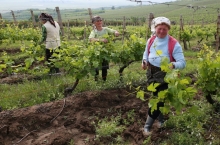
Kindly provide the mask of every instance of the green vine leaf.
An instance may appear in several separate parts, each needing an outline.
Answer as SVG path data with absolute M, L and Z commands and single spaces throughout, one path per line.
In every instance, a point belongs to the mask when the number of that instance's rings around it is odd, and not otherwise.
M 183 99 L 183 91 L 179 91 L 178 94 L 178 98 L 181 103 L 185 105 L 186 103 Z
M 160 111 L 164 114 L 168 114 L 170 110 L 170 105 L 165 104 L 164 107 L 160 107 Z
M 151 112 L 154 112 L 152 111 L 157 110 L 157 103 L 159 103 L 159 100 L 157 99 L 150 99 L 149 104 L 148 104 L 150 108 L 151 106 Z
M 189 81 L 186 79 L 182 79 L 181 81 L 180 79 L 180 84 L 189 84 Z
M 27 58 L 26 60 L 25 58 L 25 63 L 26 69 L 27 69 L 31 66 L 34 61 L 34 59 L 32 58 Z
M 6 64 L 0 64 L 0 72 L 3 72 L 3 68 L 4 69 L 7 67 Z
M 138 90 L 136 97 L 142 100 L 143 101 L 145 101 L 144 96 L 144 91 L 140 90 L 139 92 Z
M 157 87 L 161 84 L 159 83 L 151 83 L 147 88 L 148 90 L 152 92 L 156 92 L 156 87 Z
M 161 90 L 158 94 L 158 99 L 162 100 L 166 98 L 167 94 L 168 91 L 166 90 L 162 91 Z

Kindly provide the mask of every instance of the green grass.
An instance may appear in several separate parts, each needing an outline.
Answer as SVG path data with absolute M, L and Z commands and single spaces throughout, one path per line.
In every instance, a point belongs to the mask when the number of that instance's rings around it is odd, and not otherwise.
M 167 144 L 171 145 L 196 144 L 202 145 L 214 143 L 213 144 L 219 143 L 219 141 L 214 139 L 207 140 L 205 137 L 207 135 L 213 135 L 213 133 L 209 132 L 206 130 L 211 128 L 209 127 L 204 127 L 207 126 L 209 121 L 210 121 L 212 109 L 211 105 L 208 105 L 204 98 L 201 98 L 201 100 L 194 101 L 190 102 L 190 107 L 187 108 L 187 110 L 180 114 L 172 115 L 171 114 L 169 118 L 165 123 L 165 128 L 168 130 L 172 130 L 172 134 L 167 134 L 168 138 L 168 139 L 164 141 L 160 144 L 168 145 Z
M 121 118 L 120 116 L 115 116 L 117 117 L 111 117 L 111 118 L 109 121 L 108 118 L 104 118 L 103 120 L 99 120 L 97 124 L 96 126 L 95 124 L 96 134 L 98 138 L 101 137 L 106 137 L 111 136 L 117 133 L 120 133 L 126 128 L 122 126 L 119 126 L 120 122 L 119 122 Z
M 63 98 L 62 89 L 66 81 L 71 80 L 70 78 L 62 77 L 63 78 L 56 77 L 56 79 L 52 77 L 53 78 L 46 78 L 46 76 L 43 80 L 37 81 L 26 81 L 22 83 L 18 84 L 8 85 L 10 84 L 2 84 L 0 85 L 1 95 L 0 97 L 2 101 L 1 100 L 0 106 L 1 106 L 5 109 L 11 109 L 20 108 L 24 107 L 31 106 L 45 102 L 49 102 L 54 100 Z
M 187 57 L 192 58 L 196 58 L 197 56 L 197 54 L 198 52 L 190 50 L 186 51 L 184 51 L 184 56 Z

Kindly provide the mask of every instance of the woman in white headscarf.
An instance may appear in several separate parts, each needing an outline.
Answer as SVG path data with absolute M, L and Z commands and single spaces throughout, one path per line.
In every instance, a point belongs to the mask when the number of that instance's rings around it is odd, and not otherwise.
M 169 19 L 165 17 L 158 17 L 154 19 L 153 19 L 151 27 L 152 34 L 152 38 L 148 39 L 145 51 L 143 55 L 142 67 L 145 71 L 147 68 L 147 77 L 148 81 L 147 82 L 148 84 L 155 83 L 160 83 L 160 85 L 155 89 L 158 90 L 152 94 L 157 97 L 159 91 L 167 90 L 168 86 L 168 85 L 164 80 L 166 73 L 162 71 L 161 70 L 160 66 L 162 58 L 165 57 L 169 58 L 169 59 L 172 64 L 173 65 L 169 68 L 172 69 L 181 69 L 185 68 L 186 64 L 181 45 L 178 42 L 175 38 L 171 37 L 168 33 L 170 29 L 171 25 Z M 144 126 L 143 133 L 144 136 L 147 136 L 151 134 L 150 130 L 156 118 L 157 119 L 158 117 L 159 125 L 158 127 L 162 127 L 164 121 L 163 116 L 159 108 L 164 106 L 164 102 L 159 102 L 157 105 L 157 110 L 151 111 L 150 107 L 148 111 L 148 116 L 146 122 Z

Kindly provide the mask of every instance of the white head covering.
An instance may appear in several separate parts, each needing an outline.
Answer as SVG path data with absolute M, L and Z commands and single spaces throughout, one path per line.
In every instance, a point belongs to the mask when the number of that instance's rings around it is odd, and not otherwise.
M 154 34 L 156 30 L 155 31 L 156 26 L 162 23 L 166 23 L 169 27 L 171 24 L 171 23 L 169 19 L 165 17 L 157 17 L 153 19 L 151 23 L 151 31 L 153 36 Z

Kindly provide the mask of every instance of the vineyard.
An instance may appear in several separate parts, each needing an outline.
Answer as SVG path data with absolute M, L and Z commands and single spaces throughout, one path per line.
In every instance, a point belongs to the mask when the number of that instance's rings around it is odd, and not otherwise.
M 155 90 L 155 85 L 146 86 L 146 72 L 141 69 L 141 63 L 146 44 L 146 39 L 150 37 L 149 25 L 134 26 L 130 25 L 126 26 L 125 21 L 120 25 L 106 25 L 120 32 L 120 37 L 106 36 L 108 43 L 97 42 L 89 43 L 88 36 L 93 27 L 86 23 L 81 27 L 63 26 L 62 46 L 56 49 L 51 60 L 54 66 L 60 68 L 61 73 L 50 73 L 50 62 L 45 61 L 45 44 L 40 44 L 41 36 L 41 28 L 17 25 L 3 22 L 0 29 L 0 107 L 0 144 L 4 145 L 19 144 L 37 145 L 41 144 L 66 145 L 97 145 L 101 144 L 118 145 L 160 145 L 207 144 L 220 145 L 220 138 L 220 64 L 219 41 L 220 25 L 220 15 L 215 15 L 216 21 L 210 24 L 194 24 L 186 25 L 180 16 L 179 25 L 172 25 L 169 34 L 178 39 L 183 48 L 187 64 L 185 70 L 170 70 L 168 60 L 164 59 L 161 64 L 163 69 L 167 74 L 164 80 L 169 83 L 169 89 L 160 92 L 158 98 L 152 96 L 151 91 Z M 146 138 L 142 134 L 141 130 L 146 120 L 148 107 L 157 108 L 157 103 L 162 99 L 166 100 L 165 106 L 160 109 L 165 115 L 165 127 L 158 129 L 155 123 L 152 130 L 152 135 Z M 101 68 L 103 58 L 111 63 L 106 82 L 99 76 L 99 80 L 95 82 L 95 68 Z M 150 16 L 146 23 L 150 20 Z

